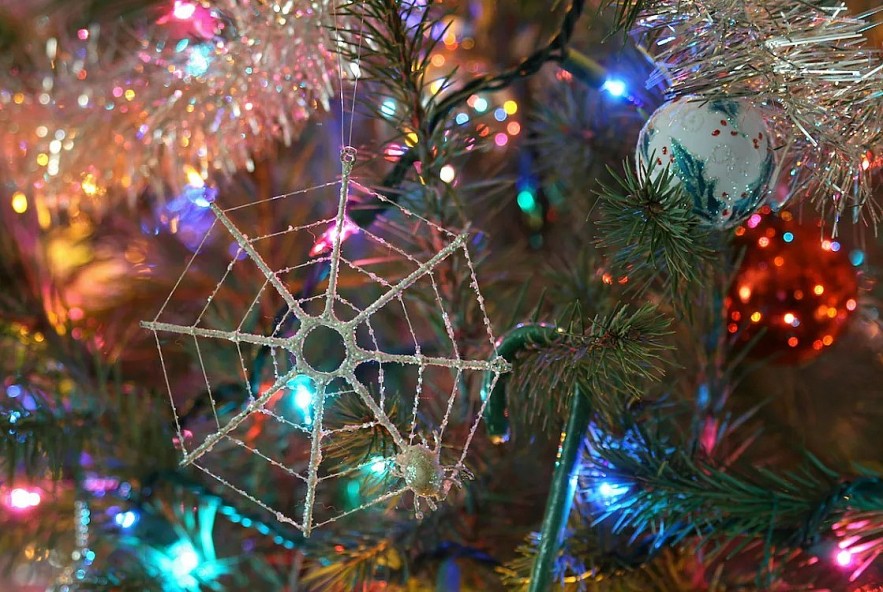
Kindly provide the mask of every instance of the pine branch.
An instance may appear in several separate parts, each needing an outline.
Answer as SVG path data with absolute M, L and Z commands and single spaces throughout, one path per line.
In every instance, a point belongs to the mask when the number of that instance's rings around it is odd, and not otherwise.
M 620 32 L 628 33 L 637 21 L 641 14 L 652 4 L 652 0 L 602 0 L 598 10 L 607 10 L 614 7 L 614 26 L 612 33 Z
M 12 483 L 19 471 L 30 477 L 47 468 L 54 478 L 62 477 L 64 469 L 79 460 L 79 454 L 93 429 L 95 417 L 90 412 L 80 413 L 66 410 L 63 414 L 56 414 L 44 408 L 24 413 L 16 410 L 0 412 L 0 431 L 2 438 L 0 445 L 0 463 L 5 468 L 7 480 Z
M 673 172 L 667 168 L 658 174 L 652 162 L 636 173 L 626 164 L 624 177 L 610 170 L 615 184 L 601 184 L 601 218 L 598 225 L 602 239 L 598 242 L 610 255 L 614 275 L 626 275 L 637 291 L 642 293 L 658 281 L 679 311 L 689 312 L 692 297 L 710 284 L 717 256 L 711 247 L 712 233 L 693 212 L 691 203 L 680 187 Z
M 396 572 L 400 572 L 403 566 L 403 559 L 407 554 L 407 549 L 398 548 L 392 540 L 386 537 L 364 537 L 356 541 L 338 541 L 330 555 L 314 562 L 314 566 L 309 569 L 303 580 L 307 590 L 323 591 L 328 590 L 352 591 L 369 590 L 371 583 L 377 578 L 387 581 Z M 396 579 L 404 579 L 400 573 Z
M 474 93 L 501 90 L 517 81 L 535 75 L 547 62 L 562 62 L 566 56 L 566 50 L 584 7 L 584 0 L 573 0 L 563 19 L 558 33 L 544 46 L 538 49 L 516 66 L 497 74 L 490 74 L 474 78 L 457 89 L 445 94 L 440 91 L 434 95 L 424 107 L 417 107 L 425 100 L 420 94 L 422 77 L 429 55 L 415 52 L 428 42 L 413 35 L 414 31 L 404 29 L 399 3 L 386 0 L 367 0 L 349 4 L 341 8 L 342 13 L 360 19 L 362 14 L 378 20 L 365 42 L 370 42 L 377 62 L 386 64 L 386 70 L 376 70 L 375 73 L 392 74 L 405 78 L 381 78 L 388 86 L 408 90 L 412 120 L 407 122 L 411 130 L 419 135 L 414 149 L 406 150 L 380 185 L 391 193 L 390 197 L 396 199 L 396 190 L 412 170 L 415 162 L 422 162 L 421 151 L 431 154 L 433 145 L 427 142 L 440 128 L 444 128 L 451 113 L 464 104 Z M 378 203 L 366 208 L 352 213 L 351 217 L 356 224 L 366 227 L 389 206 Z M 425 19 L 429 18 L 432 6 L 418 8 L 416 2 L 405 9 L 406 15 L 418 10 L 423 10 L 417 32 L 426 27 Z M 352 58 L 360 44 L 351 40 L 343 46 L 342 53 L 345 57 Z M 396 65 L 389 70 L 389 64 Z M 401 92 L 393 88 L 391 92 Z
M 509 399 L 524 423 L 558 424 L 557 419 L 566 414 L 577 383 L 585 395 L 591 397 L 595 414 L 609 422 L 633 401 L 642 397 L 648 383 L 659 380 L 663 376 L 662 355 L 669 348 L 662 342 L 669 333 L 669 321 L 652 306 L 646 305 L 631 311 L 625 306 L 607 315 L 597 315 L 586 324 L 575 308 L 568 323 L 561 324 L 560 335 L 553 343 L 532 345 L 524 355 L 517 360 L 514 372 L 514 388 L 518 395 Z
M 772 557 L 784 558 L 830 535 L 832 526 L 839 521 L 849 521 L 857 539 L 866 537 L 874 542 L 867 549 L 882 547 L 879 526 L 883 517 L 883 477 L 870 473 L 851 480 L 843 479 L 812 456 L 798 470 L 775 472 L 765 468 L 739 466 L 725 470 L 705 459 L 692 457 L 684 448 L 637 424 L 631 417 L 622 419 L 626 436 L 622 440 L 596 432 L 591 442 L 593 454 L 599 461 L 594 465 L 612 482 L 629 485 L 629 492 L 610 503 L 596 521 L 610 523 L 613 533 L 626 534 L 633 540 L 650 539 L 654 548 L 679 545 L 689 540 L 705 553 L 706 560 L 729 558 L 750 548 L 759 555 L 759 577 L 768 578 L 773 574 L 763 572 L 769 568 Z M 850 517 L 857 514 L 863 515 L 863 523 Z
M 622 554 L 621 550 L 614 549 L 600 537 L 597 528 L 590 526 L 573 532 L 566 541 L 556 567 L 556 581 L 561 592 L 661 592 L 696 592 L 696 582 L 692 575 L 696 568 L 696 558 L 692 553 L 679 549 L 666 549 L 650 560 L 639 553 Z M 518 556 L 497 569 L 505 586 L 513 592 L 527 591 L 531 569 L 536 553 L 536 540 L 533 536 L 517 549 Z M 726 587 L 717 581 L 713 581 L 701 589 L 710 592 L 725 592 Z
M 349 426 L 373 425 L 370 429 L 343 430 L 337 432 L 334 439 L 327 442 L 323 457 L 337 470 L 359 465 L 368 461 L 375 457 L 386 458 L 394 456 L 397 451 L 396 447 L 388 431 L 376 423 L 373 412 L 357 397 L 340 398 L 330 410 L 326 418 L 327 429 L 340 429 Z M 395 402 L 387 403 L 387 415 L 400 431 L 407 433 L 408 428 L 401 415 Z

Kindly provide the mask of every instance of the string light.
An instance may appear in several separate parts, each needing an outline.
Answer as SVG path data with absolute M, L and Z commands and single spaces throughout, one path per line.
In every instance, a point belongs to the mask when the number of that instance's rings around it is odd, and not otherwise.
M 196 10 L 196 6 L 194 3 L 180 0 L 176 0 L 173 9 L 173 15 L 176 19 L 185 20 L 192 18 Z
M 335 230 L 336 230 L 336 223 L 333 223 L 314 244 L 310 251 L 309 256 L 314 257 L 328 253 L 332 250 Z M 342 232 L 341 233 L 341 242 L 344 242 L 351 236 L 359 231 L 359 227 L 348 218 L 345 218 Z
M 42 500 L 40 493 L 36 490 L 24 488 L 13 488 L 10 492 L 7 498 L 7 505 L 10 509 L 18 511 L 25 511 L 39 506 Z
M 440 179 L 445 183 L 449 183 L 453 182 L 456 176 L 456 171 L 453 166 L 447 164 L 442 167 L 439 174 Z
M 196 169 L 189 165 L 185 165 L 184 170 L 188 185 L 194 188 L 201 188 L 205 186 L 204 180 L 200 174 Z
M 380 107 L 380 111 L 383 116 L 390 118 L 394 116 L 396 112 L 397 108 L 396 102 L 393 98 L 389 98 L 384 100 Z
M 201 77 L 207 73 L 211 64 L 213 51 L 211 47 L 207 45 L 196 46 L 189 54 L 185 68 L 185 74 L 194 77 Z
M 517 204 L 521 210 L 527 213 L 533 213 L 537 208 L 537 203 L 534 194 L 528 190 L 523 190 L 517 194 Z
M 625 96 L 627 92 L 627 85 L 623 80 L 616 78 L 608 78 L 601 87 L 601 90 L 605 91 L 612 96 L 616 98 L 620 98 Z
M 596 491 L 598 495 L 605 504 L 609 504 L 614 502 L 628 492 L 629 488 L 628 485 L 611 483 L 612 482 L 603 481 L 598 486 Z
M 168 557 L 167 571 L 178 583 L 187 587 L 192 587 L 192 584 L 195 580 L 192 574 L 199 565 L 200 560 L 198 554 L 192 544 L 187 541 L 181 540 L 170 547 L 168 551 Z
M 308 426 L 312 424 L 313 420 L 312 415 L 312 404 L 316 391 L 316 387 L 314 382 L 309 376 L 303 375 L 298 375 L 287 382 L 287 387 L 292 393 L 292 402 L 295 409 L 303 419 L 303 423 Z
M 121 529 L 128 529 L 134 526 L 139 521 L 140 517 L 136 512 L 130 510 L 117 513 L 114 517 L 114 521 Z
M 835 560 L 838 565 L 845 568 L 850 566 L 852 564 L 853 558 L 852 554 L 849 550 L 843 549 L 838 551 L 835 557 Z
M 378 458 L 371 463 L 368 467 L 370 473 L 377 476 L 382 475 L 386 472 L 388 468 L 388 464 L 386 458 Z
M 19 214 L 22 214 L 26 212 L 28 207 L 28 202 L 27 198 L 24 193 L 18 191 L 13 194 L 11 202 L 12 210 Z

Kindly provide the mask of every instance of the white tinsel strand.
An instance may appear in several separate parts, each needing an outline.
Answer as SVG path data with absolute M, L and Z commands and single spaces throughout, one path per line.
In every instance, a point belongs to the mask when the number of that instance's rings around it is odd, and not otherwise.
M 198 11 L 191 22 L 170 15 L 152 19 L 143 31 L 120 31 L 94 25 L 63 40 L 51 34 L 31 52 L 52 67 L 24 69 L 0 85 L 0 122 L 13 133 L 2 144 L 4 167 L 19 189 L 42 199 L 50 209 L 89 199 L 99 202 L 107 189 L 122 189 L 132 198 L 148 187 L 160 195 L 181 189 L 194 176 L 226 175 L 252 166 L 252 157 L 271 152 L 278 143 L 292 143 L 310 116 L 329 107 L 337 63 L 330 51 L 331 4 L 306 0 L 249 2 L 217 0 L 210 9 L 192 4 Z
M 654 83 L 666 78 L 672 95 L 694 95 L 707 99 L 741 96 L 752 97 L 768 114 L 770 128 L 774 131 L 782 148 L 789 147 L 782 164 L 793 195 L 809 194 L 820 209 L 834 212 L 837 219 L 850 209 L 856 217 L 860 209 L 876 222 L 877 210 L 869 203 L 870 187 L 862 165 L 868 150 L 878 151 L 883 145 L 883 64 L 878 53 L 865 46 L 868 14 L 850 17 L 843 3 L 778 0 L 657 0 L 649 3 L 633 30 L 657 62 L 659 68 Z

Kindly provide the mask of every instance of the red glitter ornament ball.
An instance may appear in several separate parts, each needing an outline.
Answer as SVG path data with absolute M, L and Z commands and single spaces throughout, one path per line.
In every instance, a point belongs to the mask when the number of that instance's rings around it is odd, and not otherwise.
M 773 215 L 767 206 L 736 230 L 736 246 L 745 246 L 745 254 L 725 301 L 728 331 L 742 344 L 757 340 L 749 353 L 754 358 L 770 357 L 775 363 L 792 364 L 810 360 L 834 343 L 857 304 L 858 281 L 857 274 L 846 253 L 835 240 L 821 240 L 818 225 L 798 224 L 788 211 Z

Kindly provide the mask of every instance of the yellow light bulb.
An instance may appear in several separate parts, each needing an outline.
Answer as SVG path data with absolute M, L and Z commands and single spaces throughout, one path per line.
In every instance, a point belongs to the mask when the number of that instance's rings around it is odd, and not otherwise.
M 25 194 L 19 191 L 18 191 L 13 194 L 11 202 L 12 207 L 15 212 L 19 214 L 22 214 L 26 212 L 28 208 L 28 202 L 27 198 Z

